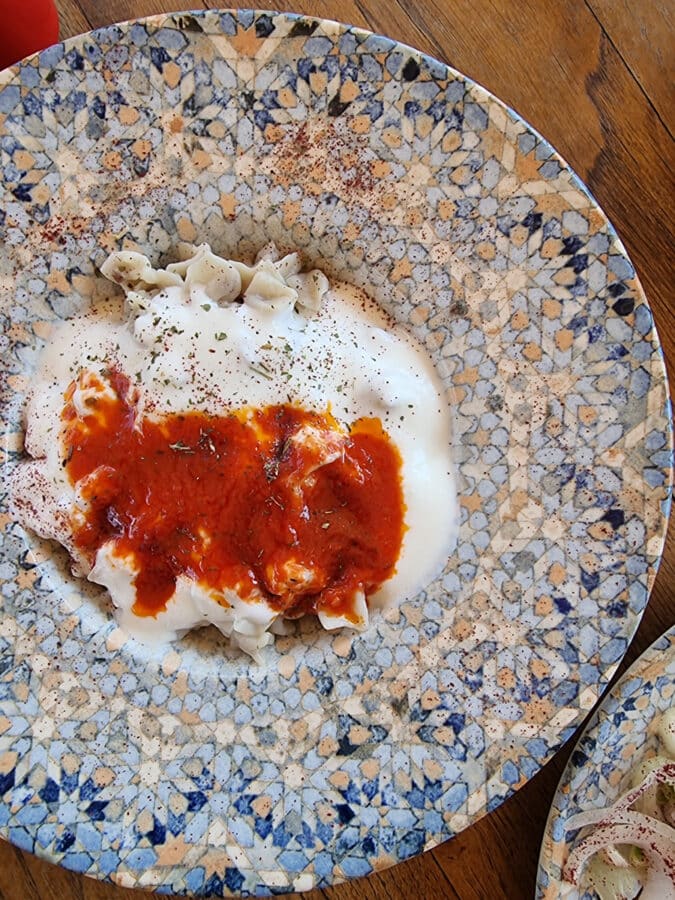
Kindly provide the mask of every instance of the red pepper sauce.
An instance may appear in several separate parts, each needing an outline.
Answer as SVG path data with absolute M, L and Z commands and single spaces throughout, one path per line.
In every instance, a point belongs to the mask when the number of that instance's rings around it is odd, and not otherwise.
M 230 588 L 246 599 L 261 595 L 288 618 L 327 609 L 354 621 L 353 596 L 358 589 L 369 595 L 394 573 L 405 528 L 400 455 L 377 419 L 360 419 L 345 433 L 329 413 L 310 412 L 289 404 L 242 409 L 217 418 L 201 412 L 167 415 L 158 420 L 142 417 L 128 379 L 118 372 L 107 372 L 105 377 L 85 372 L 78 379 L 87 413 L 79 416 L 74 404 L 75 382 L 69 387 L 63 412 L 64 466 L 88 503 L 84 518 L 73 518 L 76 544 L 92 560 L 105 542 L 114 541 L 115 555 L 131 558 L 136 569 L 134 613 L 149 617 L 164 609 L 181 574 L 218 593 Z

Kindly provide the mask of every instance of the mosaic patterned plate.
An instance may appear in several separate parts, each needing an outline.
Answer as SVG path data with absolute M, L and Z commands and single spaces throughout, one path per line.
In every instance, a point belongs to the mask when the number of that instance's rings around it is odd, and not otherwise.
M 561 873 L 570 850 L 564 823 L 572 816 L 583 811 L 610 806 L 626 788 L 626 778 L 639 760 L 657 751 L 658 741 L 654 731 L 660 715 L 675 704 L 675 625 L 654 643 L 625 673 L 605 698 L 593 716 L 575 748 L 559 784 L 548 819 L 540 857 L 536 897 L 542 900 L 592 900 L 598 896 L 593 892 L 581 892 L 575 887 L 563 881 Z
M 458 542 L 442 575 L 414 600 L 376 620 L 366 633 L 327 635 L 307 622 L 267 651 L 262 667 L 233 652 L 209 629 L 157 654 L 127 638 L 114 624 L 106 597 L 70 578 L 64 554 L 26 533 L 0 508 L 0 830 L 12 843 L 76 870 L 125 885 L 221 896 L 302 890 L 369 873 L 432 847 L 491 811 L 538 770 L 593 706 L 625 651 L 644 608 L 662 549 L 670 486 L 671 440 L 666 380 L 652 317 L 627 255 L 601 211 L 552 148 L 498 100 L 448 67 L 383 37 L 328 22 L 271 13 L 212 12 L 170 15 L 108 28 L 53 47 L 0 77 L 2 400 L 5 475 L 22 453 L 21 410 L 26 387 L 54 323 L 86 307 L 108 290 L 97 269 L 112 248 L 138 248 L 161 264 L 172 260 L 179 241 L 209 241 L 221 255 L 249 258 L 269 239 L 368 291 L 423 341 L 438 366 L 452 411 L 462 514 Z

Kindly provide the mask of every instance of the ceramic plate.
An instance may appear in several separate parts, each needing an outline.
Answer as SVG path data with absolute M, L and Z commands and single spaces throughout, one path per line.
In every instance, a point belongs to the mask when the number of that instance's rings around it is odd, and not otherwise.
M 108 289 L 97 269 L 112 248 L 138 248 L 161 264 L 173 260 L 177 243 L 207 241 L 222 255 L 249 258 L 269 239 L 368 291 L 426 345 L 448 390 L 461 499 L 460 537 L 443 573 L 425 592 L 374 622 L 366 633 L 328 635 L 305 623 L 267 652 L 261 667 L 234 653 L 209 629 L 157 654 L 130 640 L 114 625 L 106 597 L 70 578 L 64 554 L 27 534 L 1 510 L 0 830 L 14 844 L 88 875 L 180 893 L 244 894 L 309 888 L 368 873 L 435 846 L 493 809 L 537 771 L 592 707 L 622 656 L 643 612 L 663 544 L 670 480 L 670 426 L 664 366 L 648 306 L 618 238 L 587 192 L 549 145 L 503 104 L 456 72 L 393 41 L 329 22 L 268 13 L 214 12 L 165 16 L 104 29 L 51 48 L 5 75 L 0 95 L 2 403 L 6 474 L 22 454 L 21 408 L 32 370 L 55 322 L 85 308 Z
M 565 822 L 578 812 L 608 807 L 626 790 L 626 778 L 639 760 L 658 751 L 658 742 L 654 729 L 660 715 L 675 704 L 675 625 L 653 644 L 619 680 L 594 714 L 574 750 L 560 782 L 548 819 L 540 859 L 537 887 L 538 900 L 589 900 L 598 896 L 593 892 L 583 892 L 562 880 L 562 870 L 572 845 L 566 839 Z

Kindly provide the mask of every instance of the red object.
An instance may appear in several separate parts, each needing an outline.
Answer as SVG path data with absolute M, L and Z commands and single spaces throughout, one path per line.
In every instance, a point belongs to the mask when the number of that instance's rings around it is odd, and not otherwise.
M 3 69 L 38 51 L 42 50 L 58 41 L 59 27 L 57 11 L 53 0 L 0 0 L 0 69 Z
M 353 594 L 361 587 L 368 597 L 394 572 L 405 528 L 400 455 L 376 419 L 357 420 L 346 435 L 328 413 L 309 412 L 288 404 L 240 410 L 215 418 L 199 411 L 138 420 L 135 394 L 126 376 L 110 371 L 106 383 L 95 373 L 82 373 L 79 384 L 97 389 L 88 402 L 90 413 L 81 418 L 71 401 L 75 384 L 66 393 L 64 447 L 66 471 L 88 501 L 86 520 L 75 527 L 75 543 L 92 561 L 100 545 L 113 540 L 117 556 L 131 557 L 137 570 L 135 614 L 152 615 L 163 609 L 174 592 L 177 576 L 184 575 L 213 590 L 231 589 L 245 597 L 260 592 L 273 607 L 293 617 L 327 608 L 354 621 Z

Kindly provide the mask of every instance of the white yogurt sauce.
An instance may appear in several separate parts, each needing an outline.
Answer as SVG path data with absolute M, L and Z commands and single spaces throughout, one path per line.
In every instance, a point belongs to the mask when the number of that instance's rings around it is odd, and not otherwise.
M 257 602 L 228 593 L 229 609 L 217 603 L 208 591 L 182 576 L 166 609 L 152 618 L 133 614 L 135 571 L 131 562 L 115 555 L 111 543 L 100 548 L 92 570 L 73 545 L 71 524 L 72 510 L 83 503 L 64 471 L 60 433 L 65 390 L 82 370 L 101 373 L 113 364 L 126 374 L 139 391 L 145 415 L 156 417 L 193 409 L 220 416 L 229 409 L 287 403 L 324 412 L 328 406 L 336 420 L 347 424 L 362 417 L 377 417 L 400 452 L 407 528 L 395 574 L 368 600 L 371 608 L 405 600 L 426 586 L 443 567 L 456 535 L 457 504 L 450 450 L 450 413 L 432 363 L 419 342 L 397 326 L 362 292 L 341 282 L 329 285 L 320 272 L 301 275 L 295 254 L 276 262 L 270 253 L 254 267 L 218 259 L 203 245 L 191 260 L 157 271 L 139 254 L 114 254 L 102 269 L 127 291 L 126 318 L 91 313 L 65 322 L 53 335 L 43 355 L 27 404 L 25 448 L 33 459 L 17 467 L 11 491 L 21 523 L 65 545 L 73 556 L 76 572 L 109 589 L 121 627 L 145 642 L 166 642 L 194 627 L 212 623 L 252 656 L 272 638 L 268 629 L 279 630 L 278 614 L 261 596 Z M 354 625 L 343 618 L 322 613 L 318 617 L 327 629 Z M 361 630 L 368 625 L 368 609 L 363 598 L 357 598 Z

